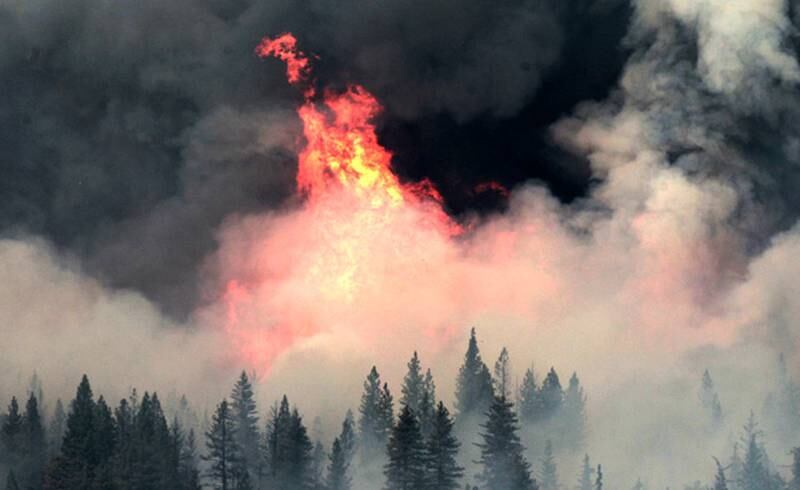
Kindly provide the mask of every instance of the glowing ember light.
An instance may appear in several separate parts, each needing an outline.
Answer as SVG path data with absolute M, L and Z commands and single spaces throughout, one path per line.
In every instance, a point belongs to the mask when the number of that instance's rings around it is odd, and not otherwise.
M 305 198 L 304 206 L 294 217 L 306 225 L 301 229 L 277 227 L 269 243 L 262 243 L 257 255 L 272 247 L 277 250 L 302 250 L 298 254 L 274 264 L 268 259 L 271 266 L 247 281 L 229 280 L 224 298 L 228 308 L 226 331 L 237 347 L 238 355 L 267 371 L 276 358 L 300 339 L 311 337 L 325 328 L 298 306 L 302 300 L 327 302 L 337 307 L 359 301 L 366 291 L 379 289 L 384 274 L 401 266 L 417 244 L 406 234 L 410 225 L 445 240 L 464 231 L 443 210 L 441 196 L 429 181 L 404 185 L 392 171 L 390 152 L 379 144 L 373 120 L 383 110 L 376 98 L 361 86 L 354 85 L 341 92 L 323 91 L 319 98 L 314 90 L 309 58 L 297 48 L 297 41 L 290 33 L 274 38 L 264 38 L 255 51 L 261 57 L 274 57 L 286 62 L 288 82 L 302 90 L 304 98 L 297 112 L 302 122 L 305 145 L 298 157 L 297 189 Z M 386 262 L 385 256 L 392 256 L 391 264 Z

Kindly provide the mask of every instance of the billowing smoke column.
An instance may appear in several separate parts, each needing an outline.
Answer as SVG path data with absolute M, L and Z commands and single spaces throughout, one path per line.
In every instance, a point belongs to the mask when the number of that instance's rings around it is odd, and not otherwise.
M 378 236 L 394 241 L 400 222 L 409 219 L 408 214 L 413 210 L 413 222 L 405 225 L 428 229 L 436 241 L 461 233 L 462 229 L 442 209 L 442 198 L 427 180 L 411 185 L 402 184 L 391 169 L 391 154 L 379 144 L 372 121 L 382 109 L 376 98 L 361 86 L 353 85 L 340 94 L 326 90 L 319 101 L 312 82 L 309 58 L 297 48 L 296 39 L 289 33 L 273 39 L 265 38 L 256 50 L 259 56 L 279 58 L 287 64 L 287 80 L 302 89 L 304 100 L 297 112 L 302 122 L 305 145 L 298 157 L 297 188 L 305 199 L 301 213 L 309 217 L 311 229 L 298 238 L 294 230 L 279 231 L 271 240 L 287 240 L 291 241 L 276 249 L 292 248 L 302 253 L 286 263 L 272 263 L 268 271 L 249 280 L 231 279 L 227 286 L 228 320 L 226 328 L 247 360 L 267 370 L 276 357 L 297 341 L 320 333 L 323 327 L 318 321 L 301 314 L 284 304 L 276 316 L 271 308 L 266 315 L 247 319 L 241 311 L 251 308 L 253 289 L 260 290 L 261 298 L 280 294 L 281 278 L 301 281 L 304 298 L 313 290 L 322 293 L 325 299 L 346 304 L 358 301 L 363 289 L 385 271 L 381 268 L 369 269 Z M 408 253 L 402 247 L 414 248 L 416 244 L 399 241 L 384 246 L 396 247 L 399 256 Z M 273 244 L 264 243 L 264 253 L 272 249 Z

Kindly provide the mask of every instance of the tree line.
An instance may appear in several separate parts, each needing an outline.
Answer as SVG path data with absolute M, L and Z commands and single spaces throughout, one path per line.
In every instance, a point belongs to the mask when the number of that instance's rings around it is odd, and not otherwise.
M 326 445 L 318 435 L 310 434 L 302 414 L 285 396 L 260 415 L 250 376 L 242 371 L 228 398 L 221 400 L 202 425 L 183 396 L 175 409 L 165 410 L 157 393 L 138 395 L 135 390 L 112 408 L 101 395 L 95 398 L 87 375 L 82 378 L 67 411 L 59 399 L 47 425 L 43 418 L 41 382 L 34 377 L 23 409 L 15 396 L 0 419 L 0 448 L 7 490 L 195 490 L 203 488 L 226 490 L 350 490 L 355 487 L 394 490 L 560 490 L 568 487 L 559 481 L 556 449 L 574 454 L 585 450 L 586 396 L 576 373 L 563 388 L 556 370 L 551 367 L 539 384 L 532 368 L 526 370 L 519 386 L 512 385 L 509 354 L 504 348 L 492 369 L 483 361 L 473 329 L 457 378 L 453 413 L 437 396 L 432 371 L 424 369 L 417 353 L 410 358 L 397 401 L 375 366 L 367 373 L 356 414 L 348 410 L 332 443 Z M 693 484 L 690 489 L 739 490 L 800 490 L 800 448 L 793 451 L 792 479 L 784 481 L 767 455 L 756 419 L 752 415 L 727 464 L 717 461 L 717 472 L 712 485 Z M 714 426 L 725 417 L 709 372 L 704 373 L 699 397 Z M 578 490 L 603 490 L 603 467 L 593 465 L 585 454 L 574 488 Z M 526 431 L 542 439 L 542 452 L 535 471 L 519 434 Z M 640 480 L 633 489 L 644 490 Z

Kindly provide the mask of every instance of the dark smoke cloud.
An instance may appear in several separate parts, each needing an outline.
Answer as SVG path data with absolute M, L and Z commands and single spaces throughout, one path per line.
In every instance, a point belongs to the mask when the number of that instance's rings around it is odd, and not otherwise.
M 525 127 L 532 114 L 528 105 L 555 80 L 571 79 L 566 58 L 598 44 L 598 36 L 579 32 L 623 3 L 619 1 L 572 2 L 516 0 L 499 7 L 493 2 L 350 1 L 342 3 L 191 0 L 112 3 L 99 0 L 82 0 L 65 5 L 51 0 L 0 0 L 0 160 L 4 170 L 0 188 L 0 227 L 6 234 L 35 233 L 48 238 L 60 248 L 84 258 L 84 268 L 111 286 L 136 288 L 176 315 L 187 314 L 200 299 L 199 273 L 203 259 L 216 248 L 215 231 L 226 216 L 274 208 L 291 196 L 298 125 L 290 113 L 297 95 L 286 85 L 280 64 L 257 60 L 251 51 L 262 35 L 293 30 L 308 49 L 320 55 L 319 72 L 322 84 L 364 83 L 389 106 L 382 137 L 398 152 L 419 146 L 422 150 L 396 162 L 401 173 L 412 180 L 432 176 L 442 186 L 457 210 L 469 207 L 474 183 L 487 178 L 512 184 L 534 177 L 550 180 L 567 195 L 580 195 L 585 174 L 563 174 L 555 163 L 529 164 L 549 147 L 540 135 L 533 147 L 544 149 L 504 158 L 506 165 L 478 161 L 475 152 L 447 153 L 483 133 L 481 158 L 528 137 Z M 568 111 L 585 94 L 578 90 L 576 98 L 549 108 L 538 123 L 542 128 Z M 614 79 L 614 69 L 602 71 L 599 95 Z M 621 34 L 607 36 L 608 49 L 613 51 Z

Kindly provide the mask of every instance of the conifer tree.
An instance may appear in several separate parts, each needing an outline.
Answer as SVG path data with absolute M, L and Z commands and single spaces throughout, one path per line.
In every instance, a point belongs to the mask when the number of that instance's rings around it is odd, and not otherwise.
M 2 440 L 3 446 L 8 453 L 16 455 L 20 450 L 22 432 L 23 420 L 16 397 L 12 397 L 8 410 L 4 417 L 0 431 L 0 440 Z
M 274 408 L 267 427 L 266 436 L 266 460 L 267 478 L 270 488 L 293 490 L 299 490 L 311 488 L 315 485 L 312 468 L 312 456 L 313 446 L 302 422 L 302 418 L 297 410 L 291 410 L 287 397 L 283 396 L 279 407 Z
M 401 391 L 401 404 L 408 406 L 414 413 L 419 413 L 419 409 L 425 390 L 425 381 L 423 377 L 421 364 L 416 350 L 407 365 L 408 370 L 405 376 Z
M 223 400 L 218 406 L 212 417 L 211 428 L 206 434 L 207 455 L 203 458 L 209 465 L 207 476 L 212 482 L 215 489 L 220 490 L 235 490 L 235 468 L 239 461 L 240 456 L 236 443 L 236 436 L 233 420 L 227 400 Z
M 436 412 L 436 405 L 435 384 L 430 369 L 428 369 L 425 375 L 423 393 L 422 399 L 417 413 L 423 437 L 427 437 L 431 431 Z
M 701 385 L 699 392 L 699 396 L 702 406 L 706 413 L 712 428 L 718 428 L 721 424 L 723 415 L 722 408 L 718 395 L 715 389 L 714 383 L 708 370 L 706 369 L 703 374 Z
M 594 490 L 603 490 L 603 479 L 602 466 L 598 464 L 596 472 L 596 478 L 594 488 Z
M 347 461 L 346 452 L 341 442 L 340 437 L 336 437 L 332 445 L 326 481 L 326 490 L 350 490 L 351 486 L 351 479 L 348 472 L 349 468 L 349 464 Z
M 356 446 L 357 444 L 355 430 L 355 424 L 353 414 L 351 410 L 348 410 L 343 421 L 339 439 L 343 455 L 348 466 L 351 465 L 356 451 Z
M 592 475 L 594 472 L 593 468 L 591 467 L 589 455 L 585 454 L 581 471 L 578 478 L 578 482 L 576 490 L 593 490 Z
M 317 439 L 315 442 L 312 442 L 313 446 L 311 462 L 311 472 L 313 479 L 317 482 L 316 486 L 321 488 L 325 479 L 324 471 L 326 462 L 328 456 L 321 441 Z
M 770 473 L 770 463 L 765 450 L 760 441 L 762 434 L 759 428 L 752 411 L 747 423 L 744 428 L 744 434 L 742 439 L 745 449 L 744 459 L 742 463 L 740 480 L 737 485 L 740 490 L 769 490 L 782 488 L 784 485 L 779 475 Z
M 541 413 L 542 407 L 539 388 L 537 386 L 533 369 L 527 369 L 523 378 L 519 393 L 519 410 L 521 420 L 526 423 L 532 423 L 538 421 L 541 417 Z
M 432 490 L 454 490 L 460 487 L 459 482 L 464 473 L 464 469 L 459 466 L 456 459 L 460 445 L 453 433 L 453 421 L 449 412 L 442 402 L 438 403 L 434 417 L 432 427 L 425 445 L 425 460 L 426 488 Z
M 386 396 L 389 389 L 382 389 L 380 375 L 374 365 L 364 383 L 364 388 L 359 409 L 360 416 L 359 421 L 360 442 L 363 456 L 365 460 L 372 459 L 376 453 L 382 453 L 388 439 L 391 422 L 387 425 L 387 402 L 391 401 Z
M 550 440 L 546 440 L 544 452 L 541 463 L 540 482 L 540 488 L 543 490 L 558 490 L 559 486 L 557 471 L 557 466 L 553 452 L 552 444 Z
M 715 478 L 715 482 L 714 485 L 713 490 L 728 490 L 727 480 L 725 474 L 724 469 L 719 461 L 715 459 L 717 471 Z
M 260 457 L 260 437 L 258 427 L 258 414 L 252 386 L 246 372 L 243 370 L 232 391 L 230 408 L 236 436 L 236 442 L 241 451 L 243 462 L 249 474 L 251 481 L 256 481 L 259 473 Z
M 180 476 L 182 490 L 201 490 L 199 472 L 197 467 L 198 463 L 198 458 L 196 444 L 196 438 L 194 429 L 190 429 L 182 447 L 178 471 Z
M 792 479 L 789 481 L 788 488 L 791 490 L 800 490 L 800 447 L 796 447 L 791 450 L 792 459 L 791 470 Z
M 505 346 L 503 347 L 494 367 L 494 393 L 498 396 L 503 396 L 507 399 L 511 400 L 511 370 L 509 354 Z
M 470 415 L 482 415 L 492 403 L 494 397 L 491 373 L 481 358 L 477 342 L 476 334 L 474 327 L 471 332 L 467 350 L 464 362 L 459 371 L 457 379 L 456 406 L 459 418 Z
M 728 479 L 728 484 L 735 490 L 740 490 L 742 479 L 743 481 L 743 463 L 739 451 L 739 443 L 737 442 L 733 444 L 733 449 L 729 465 L 728 465 L 730 477 Z
M 302 422 L 302 418 L 296 407 L 292 412 L 290 429 L 289 433 L 290 449 L 288 455 L 289 464 L 288 473 L 290 477 L 287 489 L 313 489 L 316 483 L 311 472 L 312 452 L 313 446 L 307 434 L 307 430 Z
M 88 377 L 84 375 L 78 387 L 75 397 L 70 405 L 70 411 L 66 421 L 66 427 L 61 449 L 61 453 L 50 466 L 46 477 L 48 490 L 70 490 L 87 489 L 91 486 L 98 461 L 94 443 L 93 431 L 96 412 L 96 407 Z
M 56 455 L 60 450 L 65 428 L 66 416 L 62 400 L 59 398 L 56 402 L 52 419 L 47 431 L 49 455 Z
M 541 391 L 541 397 L 543 416 L 546 419 L 558 414 L 563 404 L 564 395 L 560 381 L 555 369 L 551 368 L 542 384 Z
M 402 409 L 397 423 L 392 432 L 387 448 L 387 462 L 384 469 L 387 490 L 417 490 L 425 486 L 425 460 L 423 440 L 416 417 L 409 406 L 404 405 Z
M 483 467 L 479 478 L 487 489 L 520 490 L 538 490 L 538 486 L 531 475 L 530 466 L 523 456 L 524 449 L 517 434 L 518 428 L 517 418 L 513 410 L 513 405 L 502 397 L 495 397 L 489 410 L 487 422 L 482 426 L 483 430 L 481 435 L 483 442 L 477 445 L 481 451 L 480 463 Z
M 576 373 L 573 373 L 569 381 L 568 387 L 564 396 L 563 409 L 563 427 L 562 434 L 566 448 L 572 451 L 576 451 L 582 447 L 584 442 L 586 427 L 586 415 L 585 411 L 586 397 Z
M 38 488 L 41 484 L 41 476 L 46 460 L 46 453 L 47 449 L 46 445 L 45 434 L 40 413 L 37 399 L 32 392 L 27 402 L 22 422 L 22 435 L 21 446 L 23 463 L 21 469 L 23 482 L 26 487 Z

